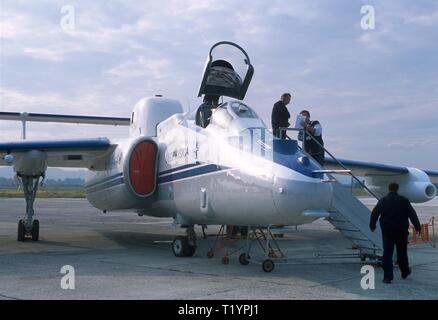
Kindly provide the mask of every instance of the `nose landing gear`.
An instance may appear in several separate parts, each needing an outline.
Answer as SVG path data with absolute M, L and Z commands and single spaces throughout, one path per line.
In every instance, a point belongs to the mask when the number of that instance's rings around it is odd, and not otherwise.
M 33 206 L 41 176 L 32 176 L 24 175 L 22 176 L 18 175 L 18 178 L 21 183 L 23 190 L 26 203 L 26 215 L 24 219 L 19 220 L 18 224 L 17 237 L 17 241 L 25 241 L 26 238 L 29 237 L 34 241 L 39 241 L 39 221 L 33 219 L 34 212 L 34 208 Z
M 33 220 L 32 224 L 30 229 L 26 227 L 26 223 L 24 219 L 20 219 L 18 223 L 18 227 L 17 238 L 18 241 L 25 241 L 26 237 L 31 237 L 32 241 L 38 241 L 39 239 L 39 220 Z

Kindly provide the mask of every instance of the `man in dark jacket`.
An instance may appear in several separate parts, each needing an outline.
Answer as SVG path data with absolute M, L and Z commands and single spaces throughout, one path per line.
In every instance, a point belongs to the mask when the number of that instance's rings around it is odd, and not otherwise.
M 209 125 L 212 114 L 212 110 L 216 108 L 218 106 L 219 102 L 219 96 L 215 95 L 205 95 L 203 100 L 203 104 L 201 104 L 196 113 L 196 125 L 203 127 L 201 128 L 205 128 Z
M 274 104 L 272 111 L 271 118 L 271 122 L 274 135 L 282 139 L 286 139 L 286 133 L 284 130 L 280 135 L 280 127 L 289 127 L 289 122 L 290 114 L 286 107 L 290 103 L 291 99 L 291 93 L 284 93 L 279 101 Z
M 395 245 L 397 250 L 397 258 L 403 280 L 407 278 L 411 272 L 409 265 L 407 252 L 409 221 L 410 220 L 419 234 L 421 231 L 421 226 L 419 220 L 415 211 L 407 198 L 401 196 L 397 193 L 399 188 L 398 183 L 390 183 L 388 188 L 390 193 L 379 201 L 373 210 L 371 215 L 370 226 L 371 231 L 376 230 L 376 222 L 380 216 L 380 224 L 382 232 L 383 244 L 383 260 L 384 278 L 383 282 L 390 283 L 393 279 L 393 263 L 392 259 Z

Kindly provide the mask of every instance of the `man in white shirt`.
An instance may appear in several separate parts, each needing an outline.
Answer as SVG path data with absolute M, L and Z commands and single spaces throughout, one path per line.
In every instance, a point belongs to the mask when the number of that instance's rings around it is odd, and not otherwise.
M 324 163 L 324 143 L 322 137 L 322 127 L 318 120 L 310 120 L 310 113 L 308 110 L 304 110 L 299 113 L 304 119 L 301 125 L 306 131 L 306 139 L 304 143 L 304 148 L 306 152 L 310 154 L 322 167 Z

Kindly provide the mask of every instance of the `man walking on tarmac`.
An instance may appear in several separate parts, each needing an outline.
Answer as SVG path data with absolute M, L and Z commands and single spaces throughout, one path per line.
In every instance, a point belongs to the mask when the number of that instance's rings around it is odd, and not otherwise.
M 407 250 L 409 222 L 409 219 L 419 234 L 421 233 L 421 226 L 416 213 L 408 199 L 398 194 L 399 185 L 396 183 L 390 183 L 388 187 L 389 191 L 388 195 L 379 200 L 372 212 L 370 222 L 370 229 L 374 232 L 378 218 L 380 217 L 380 224 L 382 232 L 383 246 L 383 261 L 384 277 L 383 282 L 389 284 L 393 279 L 393 263 L 392 259 L 394 250 L 394 246 L 396 246 L 398 264 L 400 268 L 402 278 L 405 279 L 411 274 L 411 269 L 409 266 Z

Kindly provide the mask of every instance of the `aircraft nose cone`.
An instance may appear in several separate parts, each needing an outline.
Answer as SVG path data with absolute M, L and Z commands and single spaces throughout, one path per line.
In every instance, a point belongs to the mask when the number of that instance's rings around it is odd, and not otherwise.
M 274 202 L 278 212 L 281 215 L 292 224 L 304 223 L 309 222 L 309 217 L 303 216 L 303 212 L 306 211 L 312 210 L 324 212 L 330 209 L 332 197 L 332 188 L 330 183 L 325 183 L 320 180 L 310 181 L 296 181 L 291 180 L 287 181 L 279 181 L 276 185 L 273 191 Z

